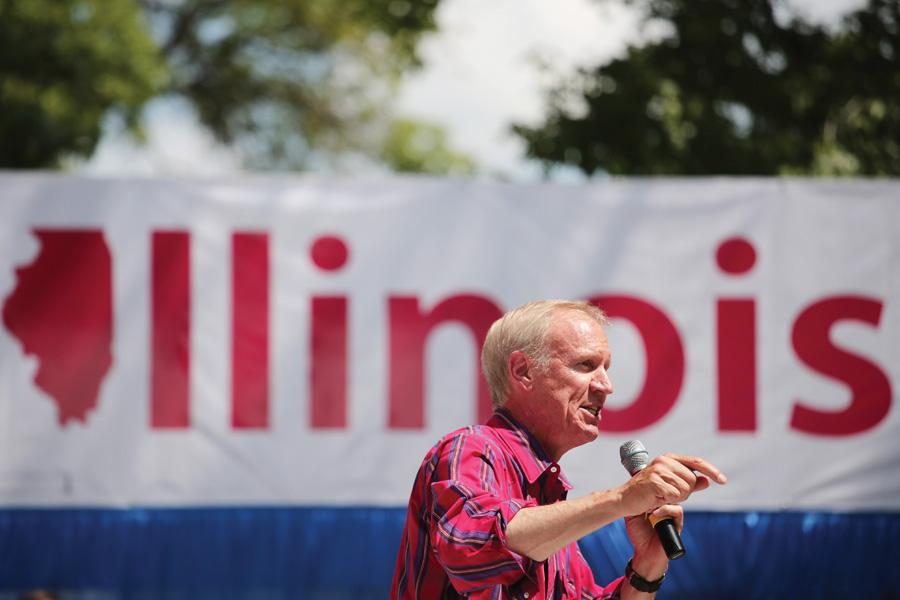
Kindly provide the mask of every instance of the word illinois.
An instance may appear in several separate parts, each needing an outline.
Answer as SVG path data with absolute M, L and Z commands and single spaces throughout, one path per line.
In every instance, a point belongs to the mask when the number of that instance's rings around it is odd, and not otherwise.
M 93 229 L 35 229 L 41 247 L 34 262 L 17 270 L 17 286 L 3 304 L 3 324 L 39 362 L 35 383 L 56 401 L 61 426 L 72 420 L 86 421 L 88 413 L 97 406 L 100 386 L 113 362 L 112 259 L 102 231 Z M 884 304 L 881 299 L 853 294 L 816 298 L 793 318 L 790 340 L 795 356 L 810 369 L 849 388 L 851 400 L 840 410 L 826 410 L 802 398 L 793 405 L 789 426 L 796 431 L 823 436 L 852 436 L 877 426 L 889 412 L 892 397 L 891 384 L 883 369 L 870 359 L 834 344 L 829 334 L 834 326 L 847 321 L 878 328 Z M 161 230 L 150 235 L 150 427 L 174 430 L 190 428 L 191 233 L 183 230 Z M 270 427 L 270 240 L 267 232 L 238 231 L 231 233 L 231 427 L 240 430 L 258 430 Z M 415 296 L 393 294 L 386 299 L 388 320 L 388 428 L 421 429 L 425 424 L 425 348 L 430 335 L 443 324 L 458 323 L 471 333 L 476 374 L 481 346 L 491 324 L 505 311 L 484 295 L 468 293 L 448 296 L 427 307 Z M 627 433 L 654 425 L 671 412 L 679 398 L 687 366 L 683 337 L 667 313 L 648 299 L 626 294 L 599 294 L 586 298 L 604 309 L 610 319 L 630 321 L 642 339 L 647 367 L 637 395 L 626 407 L 605 407 L 602 430 Z M 721 432 L 755 432 L 758 423 L 757 312 L 755 298 L 718 298 L 715 303 L 716 427 Z M 345 295 L 315 295 L 309 299 L 309 426 L 314 429 L 339 429 L 348 427 L 348 313 L 350 299 Z M 753 270 L 757 252 L 748 240 L 732 238 L 720 243 L 714 260 L 722 273 L 737 278 Z M 321 271 L 337 272 L 345 267 L 351 250 L 341 237 L 324 234 L 310 246 L 310 260 Z M 484 379 L 478 375 L 474 395 L 478 418 L 483 421 L 491 412 L 490 397 Z

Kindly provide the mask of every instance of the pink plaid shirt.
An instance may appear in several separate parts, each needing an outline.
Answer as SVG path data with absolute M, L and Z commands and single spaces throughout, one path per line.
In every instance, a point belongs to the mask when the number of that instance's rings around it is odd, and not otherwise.
M 507 413 L 500 409 L 486 424 L 459 429 L 442 438 L 427 454 L 417 474 L 409 502 L 405 527 L 395 568 L 391 599 L 509 598 L 534 600 L 541 599 L 617 598 L 622 577 L 603 587 L 596 584 L 589 566 L 575 543 L 571 543 L 540 563 L 514 552 L 506 545 L 506 525 L 521 508 L 551 504 L 565 499 L 571 486 L 556 463 L 550 462 L 535 439 Z

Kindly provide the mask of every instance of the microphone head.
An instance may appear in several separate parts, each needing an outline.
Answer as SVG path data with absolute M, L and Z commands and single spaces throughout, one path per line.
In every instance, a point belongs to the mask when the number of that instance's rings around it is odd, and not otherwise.
M 626 441 L 619 448 L 620 460 L 624 468 L 632 475 L 646 467 L 649 463 L 649 453 L 641 442 L 637 440 Z

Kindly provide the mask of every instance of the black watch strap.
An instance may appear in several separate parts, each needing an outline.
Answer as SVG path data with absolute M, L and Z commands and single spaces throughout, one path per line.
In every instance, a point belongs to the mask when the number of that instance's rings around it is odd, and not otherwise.
M 630 559 L 626 565 L 625 576 L 631 586 L 639 591 L 649 593 L 656 592 L 661 586 L 665 578 L 665 573 L 658 579 L 654 581 L 648 581 L 635 572 L 632 566 L 632 560 Z

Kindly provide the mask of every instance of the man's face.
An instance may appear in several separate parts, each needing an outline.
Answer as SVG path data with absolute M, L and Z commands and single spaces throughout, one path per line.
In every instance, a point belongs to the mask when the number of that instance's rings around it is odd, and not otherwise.
M 608 342 L 601 325 L 588 316 L 576 311 L 566 311 L 554 316 L 546 341 L 550 359 L 545 368 L 536 367 L 532 410 L 539 418 L 534 421 L 540 430 L 534 432 L 552 458 L 556 461 L 566 451 L 598 438 L 602 408 L 608 395 L 614 391 L 608 374 L 611 358 Z

